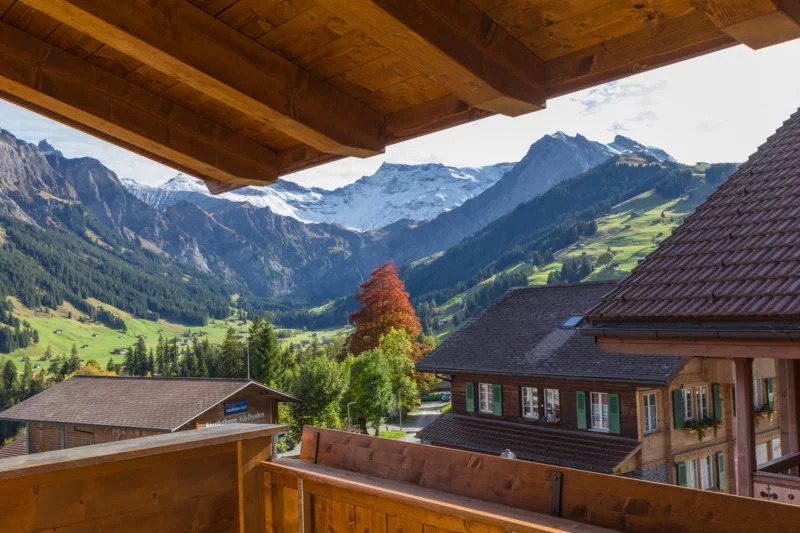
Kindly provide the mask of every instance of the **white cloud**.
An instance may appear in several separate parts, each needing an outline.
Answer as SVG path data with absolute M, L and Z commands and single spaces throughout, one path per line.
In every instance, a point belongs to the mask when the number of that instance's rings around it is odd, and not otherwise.
M 622 132 L 644 144 L 661 147 L 683 162 L 708 161 L 743 161 L 800 105 L 800 72 L 787 66 L 800 64 L 800 44 L 799 40 L 757 51 L 740 46 L 548 101 L 548 109 L 517 118 L 493 117 L 388 147 L 385 154 L 363 160 L 347 159 L 293 174 L 287 177 L 304 185 L 331 188 L 343 185 L 375 171 L 382 162 L 417 163 L 437 161 L 452 165 L 475 166 L 520 159 L 535 140 L 545 134 L 560 130 L 570 134 L 581 133 L 592 139 L 608 142 L 614 133 Z M 91 156 L 101 160 L 121 176 L 152 184 L 162 182 L 172 176 L 175 171 L 11 105 L 0 102 L 0 126 L 33 143 L 45 137 L 68 156 Z

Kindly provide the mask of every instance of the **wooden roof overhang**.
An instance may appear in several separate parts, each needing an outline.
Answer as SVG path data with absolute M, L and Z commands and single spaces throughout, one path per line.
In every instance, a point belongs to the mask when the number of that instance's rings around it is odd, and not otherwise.
M 0 97 L 203 179 L 214 193 L 245 185 L 273 183 L 279 176 L 347 156 L 366 157 L 383 152 L 386 145 L 495 114 L 515 116 L 542 109 L 549 98 L 741 43 L 757 48 L 800 37 L 800 0 L 139 0 L 0 0 Z

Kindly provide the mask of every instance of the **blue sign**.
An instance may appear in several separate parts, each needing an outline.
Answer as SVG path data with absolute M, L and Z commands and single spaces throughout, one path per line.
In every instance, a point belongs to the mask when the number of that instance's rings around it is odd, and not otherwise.
M 245 401 L 230 402 L 224 404 L 224 416 L 231 415 L 248 411 L 248 401 L 244 400 Z

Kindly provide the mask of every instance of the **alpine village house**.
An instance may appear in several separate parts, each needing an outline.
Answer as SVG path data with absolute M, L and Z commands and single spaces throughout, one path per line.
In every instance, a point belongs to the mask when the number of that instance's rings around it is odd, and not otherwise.
M 535 324 L 530 345 L 505 352 L 514 371 L 503 375 L 486 362 L 470 368 L 455 397 L 460 404 L 452 420 L 498 425 L 497 441 L 511 428 L 551 435 L 584 454 L 607 442 L 614 460 L 602 461 L 602 469 L 631 475 L 608 475 L 562 465 L 566 455 L 548 451 L 549 464 L 310 427 L 305 427 L 299 460 L 272 457 L 272 441 L 287 428 L 273 424 L 228 424 L 13 457 L 0 461 L 0 531 L 7 532 L 70 531 L 181 531 L 259 533 L 282 531 L 459 532 L 795 532 L 800 516 L 794 497 L 798 452 L 798 291 L 799 119 L 795 118 L 629 278 L 602 300 L 600 292 L 547 318 L 547 332 Z M 797 0 L 645 0 L 639 1 L 413 0 L 0 0 L 0 97 L 202 179 L 215 194 L 247 185 L 267 185 L 287 174 L 346 157 L 367 157 L 384 152 L 388 145 L 499 114 L 513 117 L 541 110 L 553 98 L 741 44 L 756 50 L 800 37 L 800 5 Z M 776 402 L 784 456 L 755 471 L 757 432 L 753 407 L 753 376 L 770 378 L 769 363 L 753 363 L 754 358 L 780 359 L 775 380 L 762 382 L 759 395 L 790 400 Z M 735 430 L 737 492 L 755 491 L 757 499 L 633 479 L 632 475 L 690 476 L 690 469 L 670 466 L 696 460 L 700 484 L 710 456 L 730 478 L 730 440 Z M 718 427 L 701 437 L 673 426 L 672 393 L 679 384 L 689 399 L 683 411 L 721 417 Z M 604 366 L 553 364 L 561 351 L 575 363 L 572 346 L 585 345 L 587 359 L 599 355 L 591 339 L 610 352 Z M 655 391 L 656 433 L 645 435 L 646 392 Z M 729 377 L 717 360 L 735 357 L 735 415 Z M 623 352 L 652 357 L 650 367 L 616 361 Z M 575 331 L 569 317 L 601 301 Z M 467 382 L 472 383 L 472 413 L 467 413 Z M 511 453 L 534 453 L 506 440 Z M 787 81 L 795 77 L 795 65 L 787 64 Z M 538 410 L 539 421 L 521 419 Z M 542 367 L 530 371 L 526 357 Z
M 615 282 L 594 282 L 581 284 L 513 289 L 416 365 L 419 371 L 433 372 L 452 380 L 454 414 L 441 417 L 418 433 L 424 443 L 496 454 L 512 455 L 516 458 L 710 490 L 735 492 L 733 457 L 736 419 L 733 397 L 733 366 L 729 361 L 673 356 L 618 355 L 604 352 L 592 339 L 579 334 L 585 312 L 615 287 Z M 767 416 L 759 417 L 758 435 L 759 457 L 765 462 L 780 454 L 775 399 L 775 368 L 773 360 L 765 360 L 755 367 L 753 384 L 759 398 L 754 407 Z

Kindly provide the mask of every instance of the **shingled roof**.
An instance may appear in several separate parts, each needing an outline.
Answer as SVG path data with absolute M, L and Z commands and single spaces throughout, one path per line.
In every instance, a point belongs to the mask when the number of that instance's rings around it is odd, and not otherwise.
M 112 377 L 91 376 L 74 376 L 0 413 L 0 420 L 28 421 L 142 429 L 167 432 L 176 430 L 197 416 L 248 386 L 255 386 L 284 401 L 298 401 L 294 397 L 251 380 L 243 379 Z
M 508 449 L 512 450 L 518 458 L 567 467 L 607 473 L 615 473 L 616 467 L 639 448 L 639 442 L 632 439 L 582 432 L 567 431 L 499 421 L 488 421 L 467 416 L 445 415 L 422 429 L 417 435 L 423 442 L 495 454 L 499 454 Z
M 672 234 L 589 313 L 592 323 L 658 321 L 781 322 L 800 320 L 800 111 L 798 111 Z
M 561 327 L 565 320 L 573 315 L 581 315 L 615 287 L 615 282 L 592 282 L 582 284 L 534 287 L 513 289 L 418 363 L 417 369 L 424 372 L 457 373 L 470 373 L 590 379 L 653 384 L 665 384 L 684 366 L 685 358 L 670 356 L 618 355 L 606 353 L 591 338 L 579 335 L 578 329 Z

